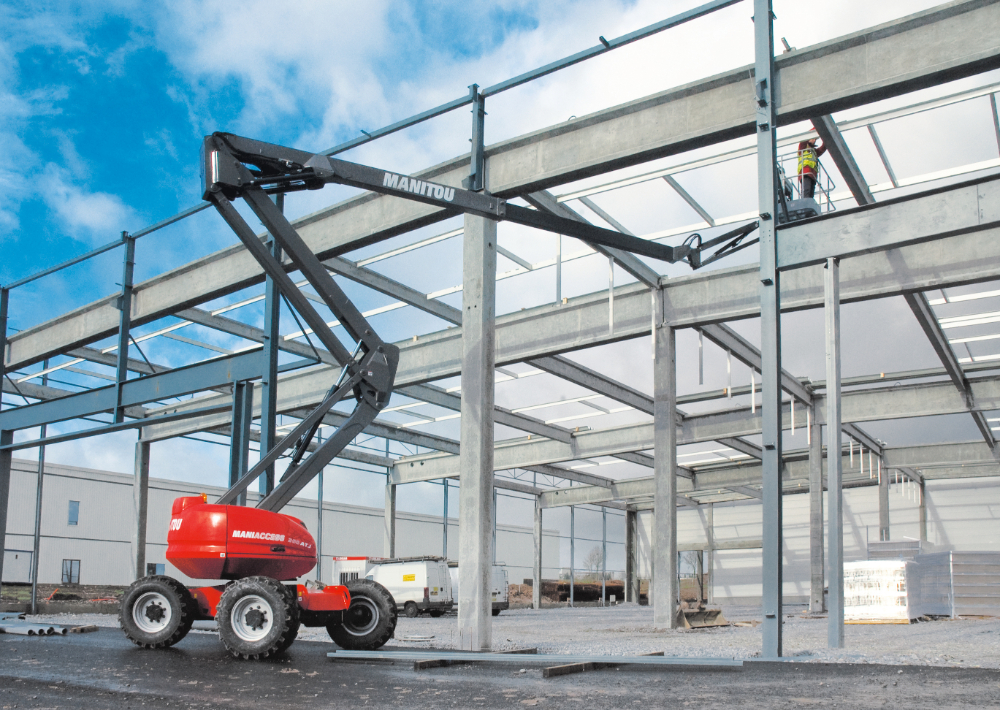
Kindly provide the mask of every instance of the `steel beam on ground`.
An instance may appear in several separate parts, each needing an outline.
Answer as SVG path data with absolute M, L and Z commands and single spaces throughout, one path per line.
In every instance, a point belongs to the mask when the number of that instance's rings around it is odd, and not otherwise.
M 460 475 L 459 624 L 459 645 L 463 650 L 478 651 L 490 649 L 492 644 L 491 561 L 493 557 L 491 527 L 493 515 L 494 455 L 495 293 L 497 223 L 484 217 L 466 215 L 463 244 L 463 284 L 462 373 Z
M 150 456 L 150 444 L 140 441 L 135 444 L 133 495 L 134 527 L 132 533 L 132 552 L 134 556 L 134 578 L 138 579 L 146 575 L 146 553 Z
M 829 512 L 828 533 L 829 590 L 828 643 L 829 648 L 842 648 L 844 644 L 843 500 L 842 492 L 843 484 L 841 458 L 834 456 L 828 462 L 828 508 Z M 841 450 L 841 391 L 839 267 L 837 259 L 829 259 L 826 266 L 826 301 L 825 314 L 826 366 L 827 388 L 826 393 L 827 451 L 837 451 Z
M 752 81 L 745 66 L 710 78 L 501 143 L 489 148 L 487 161 L 494 192 L 503 197 L 517 195 L 745 135 L 754 131 L 754 115 L 745 97 L 752 95 Z M 1000 6 L 969 0 L 920 13 L 777 58 L 782 89 L 781 124 L 787 124 L 863 104 L 874 97 L 885 98 L 1000 67 L 1000 40 L 992 30 L 1000 19 Z M 414 201 L 363 194 L 296 222 L 311 249 L 323 258 L 436 222 L 447 215 L 440 210 Z M 141 325 L 187 305 L 199 303 L 262 281 L 262 270 L 244 250 L 231 248 L 139 285 L 134 324 Z M 108 297 L 71 315 L 27 330 L 11 339 L 10 367 L 23 367 L 50 355 L 109 336 L 117 327 L 116 313 Z M 456 187 L 468 170 L 468 157 L 457 158 L 418 175 Z M 899 61 L 873 66 L 871 56 L 895 57 Z

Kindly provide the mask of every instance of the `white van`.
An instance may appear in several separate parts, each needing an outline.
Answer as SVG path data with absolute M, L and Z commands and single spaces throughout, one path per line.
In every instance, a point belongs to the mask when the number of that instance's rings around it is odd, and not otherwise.
M 438 617 L 455 606 L 446 561 L 443 557 L 424 556 L 407 558 L 334 557 L 334 580 L 343 585 L 352 579 L 365 578 L 378 582 L 387 588 L 396 601 L 398 610 L 408 617 L 415 617 L 426 611 L 432 616 Z
M 498 616 L 502 610 L 509 610 L 509 588 L 507 571 L 502 565 L 494 565 L 492 571 L 492 586 L 491 591 L 493 616 Z M 459 584 L 458 563 L 451 560 L 448 564 L 454 598 L 457 606 Z

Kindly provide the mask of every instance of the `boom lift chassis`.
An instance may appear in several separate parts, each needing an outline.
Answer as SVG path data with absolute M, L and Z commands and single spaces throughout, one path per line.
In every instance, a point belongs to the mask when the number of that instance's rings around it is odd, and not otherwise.
M 334 182 L 433 205 L 453 214 L 469 213 L 537 228 L 672 263 L 686 260 L 694 269 L 755 243 L 744 239 L 758 226 L 756 221 L 704 243 L 696 233 L 679 246 L 669 246 L 510 203 L 485 191 L 472 191 L 225 133 L 205 137 L 201 157 L 205 200 L 211 203 L 341 367 L 341 374 L 320 404 L 212 505 L 205 496 L 176 499 L 168 539 L 167 559 L 192 578 L 229 580 L 229 584 L 190 590 L 167 576 L 144 577 L 133 584 L 123 598 L 120 613 L 121 628 L 137 645 L 154 648 L 170 646 L 182 639 L 197 618 L 217 618 L 222 641 L 234 656 L 260 658 L 284 651 L 294 639 L 299 625 L 326 626 L 334 640 L 345 648 L 375 650 L 392 636 L 396 621 L 395 603 L 382 585 L 360 579 L 345 586 L 287 585 L 282 583 L 308 573 L 316 564 L 314 541 L 300 520 L 277 513 L 374 420 L 390 399 L 399 358 L 399 348 L 382 340 L 268 195 L 321 188 Z M 285 266 L 259 238 L 233 205 L 242 198 L 356 343 L 353 352 L 344 346 L 292 281 Z M 276 487 L 259 501 L 256 512 L 236 504 L 250 484 L 291 448 L 290 462 Z M 356 407 L 332 436 L 304 456 L 329 409 L 352 394 Z M 702 252 L 717 245 L 719 250 L 703 259 Z

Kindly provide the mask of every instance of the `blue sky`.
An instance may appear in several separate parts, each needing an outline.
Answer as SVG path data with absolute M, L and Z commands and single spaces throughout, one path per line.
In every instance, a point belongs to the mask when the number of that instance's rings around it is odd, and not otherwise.
M 0 141 L 5 153 L 0 172 L 0 283 L 7 283 L 116 239 L 122 230 L 135 231 L 199 201 L 197 153 L 203 135 L 222 130 L 318 151 L 464 94 L 469 83 L 490 84 L 596 44 L 598 34 L 613 38 L 694 6 L 699 0 L 571 0 L 476 2 L 333 2 L 151 3 L 117 0 L 105 2 L 0 2 Z M 488 105 L 487 141 L 492 143 L 752 62 L 750 4 L 745 2 L 709 17 L 499 96 Z M 938 4 L 932 0 L 818 3 L 776 0 L 776 32 L 801 48 Z M 121 271 L 118 251 L 13 292 L 10 326 L 22 329 L 116 291 Z M 349 153 L 347 158 L 409 173 L 468 151 L 469 112 L 462 110 Z M 215 214 L 204 213 L 139 241 L 136 272 L 140 281 L 237 242 Z M 386 274 L 427 291 L 461 281 L 457 248 L 428 249 L 421 264 L 385 263 Z M 654 231 L 663 220 L 685 225 L 684 207 L 646 199 L 637 191 L 633 198 L 608 196 L 603 204 L 639 233 Z M 551 288 L 548 274 L 501 286 L 499 312 L 542 301 L 536 295 Z M 335 187 L 289 198 L 289 213 L 295 217 L 336 202 L 353 191 Z M 606 288 L 606 263 L 584 268 L 581 261 L 568 295 Z M 700 185 L 705 201 L 753 197 L 753 184 Z M 551 244 L 512 230 L 502 233 L 524 256 L 539 260 Z M 108 466 L 128 471 L 131 443 L 99 444 Z M 415 324 L 410 312 L 377 321 L 390 338 Z M 926 130 L 943 154 L 954 154 L 948 138 L 934 125 Z M 905 161 L 907 133 L 882 138 Z M 385 302 L 383 297 L 359 292 L 363 309 Z M 623 356 L 620 377 L 645 370 Z M 421 315 L 416 329 L 437 330 L 442 324 Z M 159 353 L 168 362 L 174 354 L 168 342 Z M 459 294 L 443 299 L 460 306 Z

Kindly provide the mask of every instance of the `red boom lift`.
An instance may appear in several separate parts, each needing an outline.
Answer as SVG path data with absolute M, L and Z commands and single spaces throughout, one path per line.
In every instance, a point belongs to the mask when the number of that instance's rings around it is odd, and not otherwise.
M 465 212 L 580 238 L 584 241 L 673 263 L 684 259 L 695 269 L 756 242 L 744 240 L 757 226 L 756 221 L 704 243 L 697 234 L 678 247 L 665 245 L 511 203 L 485 191 L 476 192 L 225 133 L 206 136 L 202 148 L 203 198 L 214 206 L 341 367 L 341 374 L 322 402 L 217 501 L 209 504 L 206 495 L 178 498 L 173 505 L 166 558 L 190 578 L 226 580 L 224 584 L 190 589 L 168 576 L 139 578 L 127 591 L 120 605 L 120 623 L 127 637 L 140 646 L 157 649 L 174 645 L 186 635 L 195 620 L 216 618 L 222 642 L 235 657 L 261 658 L 282 652 L 292 643 L 300 626 L 325 626 L 335 642 L 346 649 L 375 650 L 392 637 L 396 624 L 396 602 L 383 586 L 368 580 L 355 580 L 344 586 L 293 582 L 316 567 L 316 543 L 301 520 L 278 513 L 315 475 L 367 427 L 390 400 L 400 349 L 381 340 L 268 195 L 322 187 L 329 183 L 344 184 L 433 205 L 453 215 Z M 252 509 L 236 504 L 249 485 L 291 447 L 290 462 L 278 485 Z M 352 352 L 343 345 L 286 273 L 288 268 L 300 271 L 357 345 Z M 324 416 L 338 402 L 353 394 L 356 407 L 333 435 L 305 455 Z M 232 204 L 241 197 L 273 237 L 290 264 L 276 258 Z M 720 245 L 708 259 L 701 252 Z

